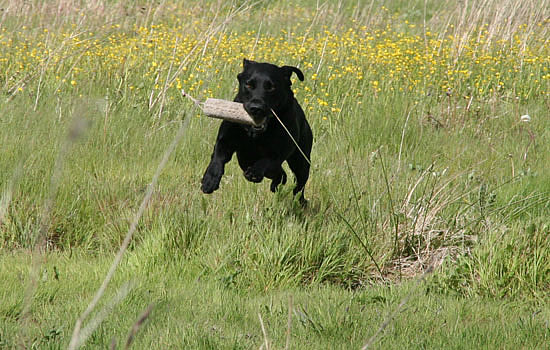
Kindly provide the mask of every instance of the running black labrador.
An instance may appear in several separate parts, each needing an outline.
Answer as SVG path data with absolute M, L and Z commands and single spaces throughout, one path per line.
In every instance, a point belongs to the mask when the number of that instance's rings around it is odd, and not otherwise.
M 237 153 L 238 162 L 247 180 L 258 183 L 265 177 L 272 180 L 270 188 L 274 193 L 280 183 L 285 184 L 287 179 L 282 163 L 286 160 L 296 179 L 295 195 L 300 193 L 300 202 L 305 205 L 304 188 L 309 176 L 310 165 L 309 161 L 313 138 L 312 132 L 302 109 L 295 98 L 291 88 L 291 74 L 296 73 L 299 79 L 303 82 L 304 76 L 300 69 L 290 66 L 279 67 L 268 63 L 260 63 L 243 59 L 243 72 L 238 74 L 239 92 L 233 101 L 243 103 L 245 109 L 258 126 L 251 126 L 225 121 L 221 123 L 211 159 L 201 182 L 201 190 L 205 193 L 211 193 L 217 189 L 224 171 L 225 164 L 231 160 L 233 153 Z M 288 132 L 274 116 L 272 110 L 285 126 Z M 290 132 L 295 142 L 289 137 Z M 297 148 L 297 144 L 304 154 Z

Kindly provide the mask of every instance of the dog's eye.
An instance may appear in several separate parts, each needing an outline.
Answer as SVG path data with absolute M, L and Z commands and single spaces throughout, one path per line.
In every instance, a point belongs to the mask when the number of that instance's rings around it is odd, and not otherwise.
M 248 89 L 253 89 L 254 87 L 254 82 L 250 81 L 245 83 L 245 87 Z
M 271 83 L 269 83 L 265 85 L 265 89 L 267 92 L 271 92 L 275 91 L 275 86 Z

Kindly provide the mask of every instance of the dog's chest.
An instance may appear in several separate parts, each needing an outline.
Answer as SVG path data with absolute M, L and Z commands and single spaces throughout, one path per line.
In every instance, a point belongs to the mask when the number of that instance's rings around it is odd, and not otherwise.
M 264 130 L 257 130 L 251 127 L 249 127 L 246 131 L 247 136 L 252 139 L 256 139 L 260 137 L 264 132 Z
M 262 126 L 264 127 L 258 128 L 250 126 L 243 126 L 244 130 L 245 133 L 248 138 L 255 140 L 260 138 L 263 137 L 267 130 L 267 125 Z
M 247 138 L 242 140 L 237 148 L 237 153 L 252 159 L 258 159 L 266 157 L 270 157 L 277 153 L 278 148 L 275 141 L 267 135 L 262 136 L 258 135 L 255 137 L 245 137 Z

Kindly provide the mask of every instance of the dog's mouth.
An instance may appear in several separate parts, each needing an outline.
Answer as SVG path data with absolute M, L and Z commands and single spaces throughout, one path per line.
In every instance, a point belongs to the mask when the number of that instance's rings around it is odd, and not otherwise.
M 265 131 L 265 130 L 267 127 L 267 123 L 264 123 L 258 126 L 254 125 L 253 127 L 252 125 L 252 129 L 256 132 L 261 132 Z
M 255 118 L 253 118 L 255 125 L 252 125 L 252 129 L 257 132 L 260 132 L 264 131 L 267 127 L 268 117 L 263 117 L 260 121 Z
M 269 117 L 270 117 L 271 113 L 267 112 L 264 108 L 259 108 L 254 106 L 250 108 L 249 106 L 245 105 L 245 109 L 254 122 L 255 124 L 252 126 L 253 130 L 258 131 L 262 131 L 266 129 Z

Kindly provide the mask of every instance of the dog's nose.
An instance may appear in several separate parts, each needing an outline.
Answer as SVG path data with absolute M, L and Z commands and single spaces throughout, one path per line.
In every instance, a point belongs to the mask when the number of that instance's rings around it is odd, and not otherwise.
M 249 103 L 248 109 L 251 115 L 258 115 L 263 114 L 264 110 L 264 106 L 262 104 L 256 103 L 251 103 L 250 105 Z

